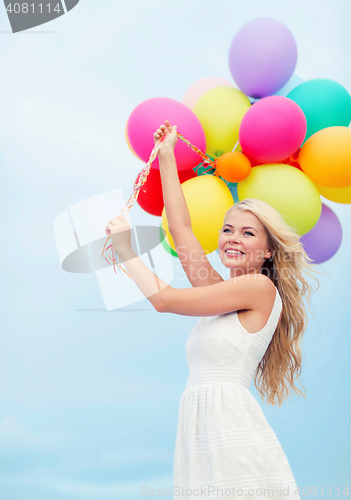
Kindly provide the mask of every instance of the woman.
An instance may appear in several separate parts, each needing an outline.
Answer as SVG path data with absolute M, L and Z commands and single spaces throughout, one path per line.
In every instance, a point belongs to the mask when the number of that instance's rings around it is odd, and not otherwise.
M 169 227 L 179 258 L 193 288 L 176 289 L 169 286 L 148 269 L 131 249 L 129 226 L 123 215 L 112 219 L 106 227 L 106 234 L 112 233 L 113 245 L 137 285 L 157 311 L 201 317 L 187 340 L 186 353 L 190 369 L 187 385 L 181 399 L 174 462 L 174 494 L 183 499 L 245 497 L 252 499 L 273 498 L 300 499 L 296 483 L 285 454 L 274 432 L 268 423 L 259 404 L 248 389 L 255 375 L 255 385 L 261 396 L 266 396 L 268 404 L 280 406 L 292 390 L 306 396 L 293 384 L 301 371 L 302 359 L 300 345 L 307 323 L 307 316 L 303 298 L 306 293 L 309 302 L 312 289 L 304 277 L 305 273 L 317 280 L 310 272 L 315 269 L 300 243 L 298 234 L 286 224 L 282 216 L 267 203 L 254 199 L 246 199 L 232 206 L 226 213 L 218 239 L 219 257 L 224 266 L 230 269 L 230 279 L 224 280 L 212 267 L 191 228 L 191 220 L 178 177 L 174 148 L 178 139 L 176 127 L 166 121 L 154 134 L 155 143 L 168 133 L 158 152 L 165 208 Z

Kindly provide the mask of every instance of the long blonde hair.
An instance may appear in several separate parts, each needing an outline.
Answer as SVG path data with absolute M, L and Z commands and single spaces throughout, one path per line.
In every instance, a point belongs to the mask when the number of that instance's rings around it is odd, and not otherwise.
M 255 386 L 262 399 L 266 396 L 268 404 L 281 406 L 282 402 L 291 394 L 291 388 L 305 398 L 305 394 L 293 383 L 301 373 L 302 359 L 301 344 L 308 320 L 303 298 L 306 294 L 309 310 L 311 294 L 318 290 L 320 285 L 319 281 L 311 272 L 322 272 L 316 270 L 312 260 L 308 256 L 304 249 L 297 231 L 286 223 L 282 215 L 266 202 L 257 199 L 249 198 L 236 203 L 227 211 L 226 215 L 233 210 L 250 211 L 258 218 L 265 228 L 268 245 L 273 253 L 273 258 L 266 259 L 259 272 L 268 276 L 277 288 L 282 300 L 282 316 L 265 353 L 256 370 L 255 377 Z M 313 278 L 318 285 L 315 291 L 312 288 L 305 278 L 304 273 Z M 300 386 L 304 388 L 299 380 Z

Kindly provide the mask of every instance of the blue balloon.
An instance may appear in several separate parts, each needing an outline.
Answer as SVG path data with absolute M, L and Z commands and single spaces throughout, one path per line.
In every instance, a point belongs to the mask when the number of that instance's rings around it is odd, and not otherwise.
M 306 81 L 298 85 L 289 93 L 287 97 L 297 103 L 300 107 L 305 115 L 307 122 L 307 130 L 304 142 L 306 142 L 310 136 L 325 128 L 337 126 L 341 126 L 348 127 L 351 120 L 351 97 L 347 89 L 337 82 L 329 79 L 318 78 Z
M 233 197 L 234 203 L 238 203 L 240 201 L 238 196 L 237 189 L 237 183 L 228 183 L 228 186 Z

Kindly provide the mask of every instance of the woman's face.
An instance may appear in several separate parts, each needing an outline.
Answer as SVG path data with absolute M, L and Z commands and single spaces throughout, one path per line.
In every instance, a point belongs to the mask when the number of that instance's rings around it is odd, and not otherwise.
M 267 236 L 264 227 L 258 218 L 252 212 L 245 210 L 233 209 L 226 215 L 223 227 L 221 228 L 218 242 L 219 256 L 224 266 L 230 269 L 230 277 L 234 277 L 246 274 L 257 273 L 262 266 L 265 259 L 270 257 L 272 254 L 267 244 Z M 244 253 L 236 254 L 227 252 L 228 249 L 235 249 Z

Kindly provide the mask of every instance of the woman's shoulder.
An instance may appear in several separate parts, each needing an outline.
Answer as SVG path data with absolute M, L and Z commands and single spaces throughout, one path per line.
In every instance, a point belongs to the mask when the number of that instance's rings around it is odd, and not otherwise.
M 275 302 L 277 295 L 279 295 L 278 289 L 273 282 L 268 276 L 258 273 L 245 277 L 251 279 L 251 285 L 247 293 L 248 293 L 247 302 L 248 302 L 247 306 L 236 310 L 238 312 L 260 311 L 263 312 L 272 308 L 272 306 Z M 241 278 L 245 278 L 244 274 Z
M 261 291 L 267 292 L 269 295 L 274 296 L 278 290 L 274 283 L 269 277 L 264 274 L 259 273 L 255 273 L 250 276 L 251 279 L 259 284 Z
M 266 282 L 264 288 L 260 288 L 263 293 L 258 297 L 256 303 L 249 309 L 243 309 L 236 311 L 239 314 L 242 325 L 248 333 L 254 333 L 262 331 L 275 311 L 280 310 L 281 305 L 277 304 L 277 300 L 279 300 L 279 293 L 277 288 L 273 282 L 266 276 Z M 272 282 L 269 285 L 268 281 Z
M 263 274 L 257 274 L 256 278 L 260 280 L 260 290 L 261 292 L 259 296 L 255 307 L 251 308 L 254 309 L 263 311 L 269 309 L 270 309 L 275 302 L 279 294 L 278 289 L 275 285 L 273 281 L 267 276 Z

